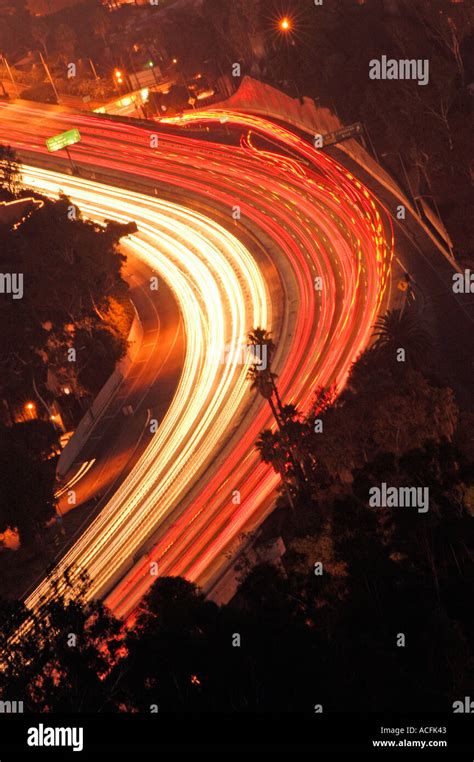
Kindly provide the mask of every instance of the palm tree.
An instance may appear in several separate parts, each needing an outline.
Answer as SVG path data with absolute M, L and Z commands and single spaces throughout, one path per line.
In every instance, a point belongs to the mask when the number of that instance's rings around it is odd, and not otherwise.
M 282 407 L 278 393 L 275 394 L 276 384 L 275 382 L 276 376 L 271 370 L 271 363 L 275 350 L 275 346 L 270 335 L 265 329 L 260 328 L 256 328 L 248 333 L 248 346 L 255 347 L 265 348 L 266 354 L 266 363 L 264 367 L 262 360 L 254 362 L 248 370 L 247 376 L 252 382 L 251 388 L 257 390 L 269 403 L 278 426 L 281 430 L 281 423 L 279 411 Z M 278 411 L 273 400 L 273 393 L 277 399 Z
M 256 443 L 257 448 L 263 461 L 272 465 L 275 471 L 280 474 L 283 486 L 287 496 L 291 509 L 295 508 L 293 497 L 290 490 L 285 464 L 285 450 L 283 447 L 282 438 L 279 433 L 275 433 L 266 428 L 260 435 Z
M 247 373 L 247 378 L 252 381 L 251 388 L 258 391 L 268 402 L 278 426 L 281 430 L 282 425 L 278 411 L 273 399 L 273 395 L 274 391 L 272 378 L 273 374 L 267 370 L 261 370 L 257 364 L 252 364 Z
M 281 454 L 279 451 L 280 447 L 280 440 L 277 434 L 268 429 L 264 429 L 259 436 L 257 441 L 256 446 L 264 462 L 274 465 L 275 470 L 280 470 Z
M 398 309 L 388 310 L 384 316 L 379 317 L 376 323 L 374 334 L 377 338 L 374 345 L 376 349 L 381 349 L 388 352 L 391 357 L 395 358 L 397 350 L 401 348 L 405 349 L 408 361 L 414 367 L 418 367 L 427 356 L 433 345 L 428 331 L 415 312 L 413 308 L 402 310 Z
M 268 367 L 275 352 L 275 345 L 273 341 L 269 332 L 264 329 L 258 327 L 251 330 L 248 334 L 248 339 L 249 345 L 256 346 L 266 346 L 268 355 Z
M 308 496 L 308 493 L 311 469 L 311 456 L 310 437 L 312 433 L 312 425 L 308 426 L 307 421 L 303 419 L 298 409 L 293 404 L 283 405 L 281 412 L 281 417 L 284 441 L 289 453 L 294 475 L 299 487 L 299 490 Z
M 248 337 L 249 346 L 258 347 L 266 349 L 266 360 L 265 367 L 262 361 L 253 363 L 248 370 L 246 377 L 252 381 L 251 388 L 256 390 L 267 400 L 269 404 L 281 435 L 286 437 L 284 431 L 284 427 L 282 419 L 283 406 L 276 387 L 276 381 L 277 376 L 271 370 L 271 363 L 275 350 L 275 346 L 268 331 L 261 328 L 256 328 L 249 332 Z M 285 490 L 291 507 L 294 508 L 294 502 L 289 487 L 285 470 L 280 461 L 276 466 L 276 469 L 281 475 Z M 275 395 L 277 403 L 276 406 L 272 396 Z M 292 463 L 294 459 L 290 451 L 290 455 Z
M 261 328 L 256 328 L 249 332 L 248 337 L 249 346 L 265 348 L 267 361 L 267 369 L 258 369 L 258 363 L 255 364 L 255 368 L 261 373 L 264 372 L 265 378 L 265 382 L 270 385 L 273 393 L 277 402 L 279 412 L 280 416 L 283 410 L 283 406 L 276 383 L 277 375 L 271 372 L 270 367 L 276 348 L 269 332 Z
M 279 430 L 282 444 L 286 451 L 288 460 L 291 464 L 294 477 L 301 492 L 307 492 L 307 486 L 304 471 L 294 452 L 295 444 L 291 436 L 299 412 L 292 406 L 284 406 L 278 392 L 276 381 L 277 375 L 271 371 L 271 361 L 275 352 L 275 346 L 269 332 L 261 328 L 254 328 L 248 335 L 249 346 L 266 348 L 266 364 L 263 368 L 263 363 L 256 362 L 249 368 L 247 376 L 252 382 L 251 388 L 256 390 L 268 401 Z M 276 465 L 276 470 L 281 474 L 291 507 L 295 506 L 288 487 L 286 470 L 282 466 L 281 457 Z M 276 405 L 272 396 L 276 399 Z

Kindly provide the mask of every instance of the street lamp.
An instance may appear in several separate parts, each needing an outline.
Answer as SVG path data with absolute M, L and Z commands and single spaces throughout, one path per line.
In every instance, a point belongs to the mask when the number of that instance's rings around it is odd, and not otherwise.
M 281 18 L 279 22 L 279 30 L 285 33 L 288 32 L 292 30 L 292 22 L 290 18 L 286 16 L 282 18 Z
M 25 404 L 24 408 L 26 412 L 25 414 L 25 418 L 28 419 L 33 420 L 37 417 L 36 412 L 36 407 L 34 403 L 33 402 L 29 402 Z
M 125 76 L 123 71 L 119 68 L 115 68 L 113 74 L 113 79 L 116 91 L 119 95 L 123 95 L 124 89 L 124 85 L 126 89 L 126 83 L 124 78 Z

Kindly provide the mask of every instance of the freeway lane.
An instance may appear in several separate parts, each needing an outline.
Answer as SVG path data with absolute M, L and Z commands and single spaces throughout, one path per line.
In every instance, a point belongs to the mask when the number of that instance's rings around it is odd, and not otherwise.
M 175 292 L 182 308 L 187 340 L 187 351 L 182 378 L 172 404 L 145 453 L 102 511 L 71 550 L 66 553 L 61 564 L 74 563 L 88 568 L 93 578 L 93 593 L 100 594 L 112 575 L 120 575 L 149 533 L 164 521 L 192 480 L 206 465 L 206 459 L 226 434 L 228 420 L 238 415 L 242 399 L 248 397 L 244 366 L 238 364 L 238 350 L 241 338 L 255 322 L 267 322 L 266 294 L 263 280 L 253 261 L 237 240 L 194 214 L 165 203 L 120 191 L 120 212 L 116 211 L 118 190 L 101 186 L 100 200 L 95 199 L 95 185 L 80 179 L 67 181 L 67 190 L 86 214 L 100 219 L 103 214 L 119 219 L 135 216 L 141 236 L 130 236 L 129 246 L 167 280 Z M 27 182 L 53 193 L 58 177 L 42 170 L 25 169 Z M 229 363 L 220 363 L 221 352 L 229 345 Z M 224 309 L 228 310 L 228 318 L 224 321 Z
M 150 439 L 150 419 L 162 420 L 170 405 L 177 388 L 184 360 L 185 344 L 184 330 L 177 304 L 165 282 L 161 283 L 158 292 L 150 289 L 150 266 L 131 255 L 125 268 L 125 277 L 132 286 L 131 297 L 139 315 L 143 332 L 141 344 L 128 373 L 60 483 L 58 509 L 61 515 L 70 514 L 64 522 L 67 533 L 64 545 L 70 546 L 71 532 L 77 536 L 115 490 L 146 448 Z M 125 416 L 122 410 L 131 404 L 134 414 Z M 70 488 L 75 490 L 75 503 L 70 505 Z M 98 505 L 91 504 L 92 498 L 102 499 Z M 126 241 L 122 248 L 127 253 Z M 56 557 L 62 554 L 62 547 Z
M 0 108 L 1 138 L 19 149 L 40 154 L 37 162 L 45 164 L 43 138 L 70 126 L 79 126 L 82 137 L 73 154 L 79 165 L 104 173 L 125 188 L 137 178 L 155 192 L 202 201 L 222 226 L 194 211 L 128 191 L 31 169 L 28 178 L 53 192 L 60 184 L 89 216 L 138 221 L 139 234 L 130 241 L 137 255 L 151 261 L 177 295 L 186 328 L 187 348 L 185 366 L 178 393 L 149 447 L 101 513 L 61 563 L 86 565 L 93 578 L 93 594 L 104 596 L 117 614 L 128 614 L 154 579 L 149 573 L 151 560 L 157 560 L 161 574 L 182 574 L 206 586 L 227 561 L 224 553 L 240 532 L 263 518 L 278 485 L 278 477 L 259 460 L 253 444 L 261 429 L 271 422 L 266 404 L 249 391 L 245 367 L 239 363 L 239 346 L 249 329 L 259 324 L 273 331 L 278 344 L 275 365 L 283 398 L 308 409 L 317 386 L 342 385 L 352 361 L 367 343 L 388 279 L 393 243 L 372 195 L 346 170 L 290 133 L 263 120 L 229 113 L 227 127 L 242 138 L 240 146 L 232 146 L 161 132 L 159 126 L 147 129 L 94 118 L 11 103 Z M 254 133 L 270 137 L 311 163 L 309 168 L 290 158 L 256 148 Z M 250 252 L 236 238 L 261 240 Z M 27 600 L 32 606 L 46 589 L 44 584 Z M 150 136 L 157 135 L 158 148 L 151 148 Z M 321 278 L 322 288 L 315 287 L 315 278 Z M 238 489 L 240 504 L 232 499 Z M 241 220 L 233 219 L 238 206 Z
M 136 309 L 140 322 L 139 347 L 125 378 L 95 425 L 76 459 L 67 472 L 62 473 L 61 483 L 66 486 L 82 462 L 94 460 L 94 465 L 77 484 L 75 506 L 79 505 L 108 488 L 111 480 L 116 478 L 117 468 L 110 468 L 111 462 L 127 460 L 137 443 L 135 436 L 130 439 L 129 432 L 134 419 L 126 421 L 123 411 L 124 406 L 132 405 L 135 414 L 139 411 L 151 410 L 154 416 L 161 420 L 169 406 L 178 384 L 184 358 L 185 343 L 182 323 L 178 306 L 166 284 L 162 282 L 159 291 L 150 290 L 150 267 L 138 259 L 131 256 L 124 268 L 124 277 L 131 286 L 130 297 Z M 65 493 L 59 504 L 61 514 L 72 510 Z M 127 243 L 122 241 L 122 251 L 127 252 Z M 143 426 L 139 425 L 138 429 L 140 438 Z

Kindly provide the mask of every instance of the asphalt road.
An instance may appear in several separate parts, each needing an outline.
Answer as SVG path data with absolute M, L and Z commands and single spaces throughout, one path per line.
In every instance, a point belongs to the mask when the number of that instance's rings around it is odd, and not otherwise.
M 271 506 L 280 477 L 260 461 L 253 445 L 261 430 L 272 423 L 267 403 L 250 390 L 246 375 L 249 360 L 242 361 L 242 346 L 248 331 L 259 325 L 271 331 L 277 346 L 274 365 L 282 398 L 309 410 L 317 386 L 343 386 L 352 361 L 367 344 L 386 291 L 393 248 L 389 225 L 369 191 L 348 171 L 291 132 L 257 117 L 229 114 L 226 129 L 241 138 L 240 145 L 226 145 L 152 127 L 135 126 L 18 102 L 0 105 L 1 142 L 9 143 L 38 167 L 24 170 L 28 183 L 53 195 L 62 187 L 91 219 L 136 220 L 139 233 L 129 239 L 130 251 L 162 276 L 178 302 L 187 342 L 179 385 L 156 433 L 98 514 L 58 564 L 58 571 L 70 564 L 87 568 L 92 578 L 91 595 L 103 596 L 116 613 L 128 616 L 154 579 L 149 564 L 157 562 L 160 574 L 182 575 L 207 587 L 229 562 L 228 551 L 237 552 L 240 535 L 260 522 Z M 60 175 L 65 165 L 60 157 L 46 155 L 44 138 L 76 125 L 83 139 L 71 150 L 83 176 Z M 302 162 L 260 148 L 254 135 L 267 136 L 301 158 Z M 32 607 L 49 588 L 46 580 L 27 598 Z M 104 432 L 111 454 L 115 445 L 113 431 Z
M 79 513 L 80 507 L 93 505 L 93 515 L 98 512 L 135 464 L 148 445 L 152 436 L 152 421 L 162 421 L 176 392 L 184 364 L 185 346 L 184 328 L 178 306 L 171 290 L 163 280 L 156 291 L 150 289 L 151 270 L 141 259 L 131 256 L 123 274 L 131 286 L 130 295 L 140 320 L 142 333 L 138 351 L 125 378 L 98 419 L 80 451 L 58 486 L 58 511 L 65 518 L 70 512 Z M 87 510 L 79 528 L 66 517 L 63 524 L 68 529 L 71 522 L 75 537 L 91 519 L 91 511 Z M 68 545 L 72 542 L 69 530 L 65 538 Z

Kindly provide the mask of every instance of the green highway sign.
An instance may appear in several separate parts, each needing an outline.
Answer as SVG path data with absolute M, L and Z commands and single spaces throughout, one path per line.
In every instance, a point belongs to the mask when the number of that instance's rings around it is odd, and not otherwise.
M 46 145 L 49 151 L 52 152 L 59 150 L 68 146 L 76 143 L 80 141 L 80 134 L 77 128 L 72 129 L 64 132 L 47 139 L 46 141 Z

